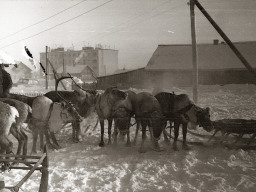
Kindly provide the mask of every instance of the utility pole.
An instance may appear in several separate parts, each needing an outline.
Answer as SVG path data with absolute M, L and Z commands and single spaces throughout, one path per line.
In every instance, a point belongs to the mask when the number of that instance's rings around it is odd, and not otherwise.
M 45 81 L 46 85 L 45 83 L 46 86 L 46 89 L 48 89 L 48 82 L 49 78 L 48 80 L 49 73 L 48 66 L 48 58 L 47 54 L 48 50 L 48 46 L 46 46 L 46 55 L 45 53 L 46 57 L 46 60 L 45 58 L 46 64 L 46 74 L 48 75 L 45 75 L 46 83 Z
M 191 30 L 192 48 L 192 55 L 193 73 L 193 100 L 196 104 L 198 101 L 198 68 L 197 51 L 196 33 L 195 30 L 195 14 L 194 10 L 195 4 L 195 0 L 190 0 L 190 10 L 191 26 Z

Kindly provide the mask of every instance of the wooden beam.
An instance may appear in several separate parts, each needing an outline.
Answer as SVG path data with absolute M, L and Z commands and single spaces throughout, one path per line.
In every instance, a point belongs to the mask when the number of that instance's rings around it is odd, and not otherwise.
M 191 27 L 191 31 L 192 49 L 192 55 L 193 73 L 193 100 L 196 104 L 198 101 L 198 68 L 197 51 L 196 33 L 195 28 L 195 18 L 194 7 L 195 3 L 194 0 L 190 0 L 190 9 Z

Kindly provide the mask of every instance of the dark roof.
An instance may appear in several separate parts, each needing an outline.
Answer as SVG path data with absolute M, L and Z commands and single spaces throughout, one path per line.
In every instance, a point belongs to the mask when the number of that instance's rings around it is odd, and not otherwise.
M 192 45 L 159 45 L 155 52 L 153 54 L 146 67 L 146 70 L 169 70 L 192 69 Z M 246 68 L 243 64 L 232 51 L 229 46 L 223 43 L 216 44 L 218 45 L 210 44 L 197 44 L 198 65 L 198 69 L 233 69 L 237 69 Z M 240 43 L 234 43 L 235 46 L 241 53 L 254 69 L 256 66 L 256 42 L 242 42 Z

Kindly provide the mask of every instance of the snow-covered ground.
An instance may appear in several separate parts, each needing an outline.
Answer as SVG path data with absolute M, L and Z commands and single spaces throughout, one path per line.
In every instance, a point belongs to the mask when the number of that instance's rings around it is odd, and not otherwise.
M 158 152 L 152 150 L 148 137 L 147 147 L 147 152 L 142 154 L 138 152 L 141 137 L 139 137 L 137 146 L 125 147 L 125 141 L 119 138 L 117 146 L 110 145 L 102 148 L 98 146 L 100 138 L 100 130 L 99 125 L 93 130 L 96 120 L 96 116 L 92 116 L 87 122 L 83 122 L 83 132 L 84 134 L 82 143 L 73 143 L 70 141 L 71 133 L 71 128 L 68 126 L 60 132 L 57 136 L 63 149 L 49 152 L 50 165 L 49 170 L 49 192 L 73 192 L 118 191 L 122 192 L 139 191 L 149 192 L 162 191 L 181 191 L 185 192 L 194 191 L 233 191 L 255 191 L 256 185 L 256 150 L 229 149 L 224 147 L 215 143 L 217 142 L 207 143 L 207 139 L 198 137 L 188 134 L 188 141 L 195 141 L 204 143 L 204 145 L 196 145 L 190 144 L 191 149 L 187 151 L 182 150 L 178 151 L 173 151 L 171 147 L 164 144 L 163 139 L 160 140 L 160 144 L 164 151 Z M 237 118 L 256 119 L 256 90 L 254 85 L 229 85 L 225 86 L 199 86 L 199 105 L 203 107 L 209 106 L 211 110 L 211 116 L 212 120 L 227 118 Z M 1 173 L 0 180 L 4 180 L 8 186 L 14 185 L 22 179 L 26 172 L 21 170 L 12 170 L 9 172 Z M 22 187 L 21 191 L 28 192 L 37 192 L 40 182 L 41 172 L 35 171 L 31 177 Z M 191 88 L 173 88 L 174 93 L 186 93 L 192 98 Z M 206 135 L 211 135 L 199 127 L 196 132 Z M 131 138 L 133 138 L 135 126 L 130 129 L 132 130 Z M 88 131 L 85 134 L 86 126 L 91 125 Z M 31 149 L 31 134 L 30 137 L 29 149 Z M 107 129 L 104 136 L 107 140 Z

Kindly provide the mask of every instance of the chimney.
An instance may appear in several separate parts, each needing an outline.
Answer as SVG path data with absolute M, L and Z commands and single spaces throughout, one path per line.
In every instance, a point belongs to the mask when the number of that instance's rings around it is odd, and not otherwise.
M 214 39 L 213 42 L 214 45 L 218 45 L 219 41 L 218 39 Z

